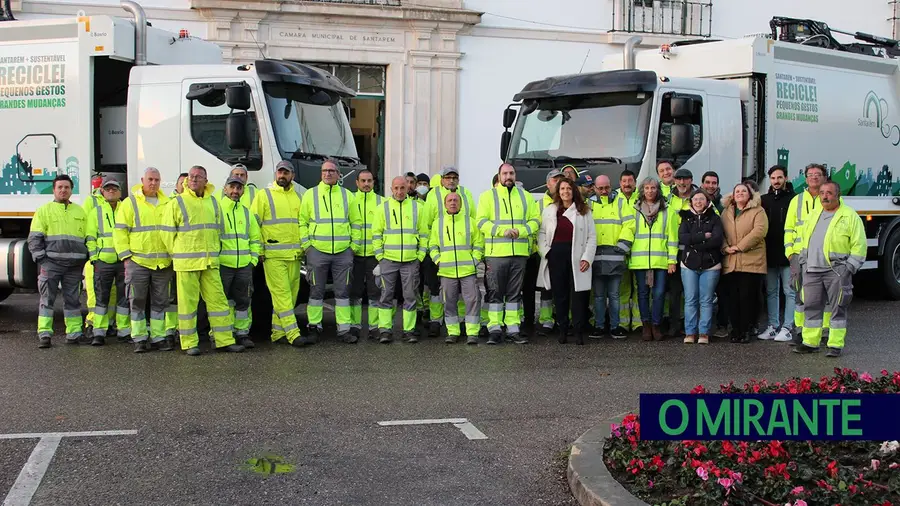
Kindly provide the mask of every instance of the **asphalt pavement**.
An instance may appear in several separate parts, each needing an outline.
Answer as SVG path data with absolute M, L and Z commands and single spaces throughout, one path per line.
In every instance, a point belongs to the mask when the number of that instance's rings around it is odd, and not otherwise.
M 726 381 L 828 374 L 837 366 L 867 370 L 896 369 L 900 355 L 900 303 L 858 299 L 851 308 L 847 347 L 841 359 L 828 359 L 822 354 L 796 356 L 784 343 L 685 345 L 678 341 L 647 343 L 632 335 L 627 341 L 592 340 L 584 346 L 560 345 L 552 338 L 537 338 L 529 345 L 445 345 L 441 339 L 383 345 L 364 340 L 354 346 L 330 340 L 305 349 L 269 344 L 267 336 L 254 336 L 259 346 L 243 354 L 211 353 L 191 358 L 180 352 L 133 354 L 131 345 L 66 346 L 58 336 L 52 349 L 38 349 L 35 333 L 37 296 L 20 293 L 0 304 L 0 497 L 6 496 L 39 439 L 2 439 L 3 434 L 85 431 L 134 430 L 136 435 L 63 437 L 30 504 L 161 504 L 472 505 L 575 504 L 555 465 L 562 451 L 591 426 L 637 407 L 640 392 L 685 392 L 700 383 L 713 387 Z M 379 421 L 465 418 L 488 438 L 472 440 L 452 424 L 378 426 Z M 262 474 L 250 469 L 246 462 L 260 457 L 294 466 L 288 473 Z

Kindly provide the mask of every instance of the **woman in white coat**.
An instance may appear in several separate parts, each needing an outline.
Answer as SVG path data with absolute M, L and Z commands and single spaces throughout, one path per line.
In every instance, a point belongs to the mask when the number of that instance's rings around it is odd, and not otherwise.
M 589 320 L 588 307 L 592 282 L 592 265 L 597 245 L 595 226 L 590 208 L 570 179 L 563 179 L 559 183 L 553 202 L 543 210 L 541 226 L 538 233 L 538 247 L 541 259 L 538 275 L 538 286 L 553 291 L 556 318 L 560 329 L 559 343 L 566 344 L 569 327 L 569 311 L 571 302 L 572 326 L 578 344 L 582 346 L 584 331 Z

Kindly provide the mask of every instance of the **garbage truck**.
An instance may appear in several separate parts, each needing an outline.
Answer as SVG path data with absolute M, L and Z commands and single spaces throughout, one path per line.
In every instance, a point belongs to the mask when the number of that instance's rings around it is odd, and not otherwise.
M 839 183 L 845 203 L 857 210 L 865 224 L 869 252 L 863 270 L 875 270 L 889 299 L 900 300 L 900 59 L 900 42 L 859 32 L 845 32 L 861 42 L 839 43 L 828 24 L 813 20 L 775 17 L 770 24 L 773 33 L 730 40 L 691 40 L 662 45 L 659 49 L 634 51 L 641 37 L 630 37 L 621 53 L 604 58 L 602 71 L 546 78 L 526 84 L 503 112 L 503 131 L 500 142 L 500 158 L 516 167 L 518 176 L 531 191 L 542 191 L 547 170 L 569 164 L 594 176 L 605 174 L 615 183 L 623 169 L 631 169 L 640 179 L 656 175 L 657 160 L 668 160 L 693 172 L 697 185 L 704 171 L 717 171 L 724 193 L 747 177 L 757 182 L 764 193 L 768 187 L 767 169 L 776 163 L 786 167 L 795 191 L 805 190 L 803 170 L 810 162 L 826 165 L 832 180 Z
M 185 30 L 173 33 L 150 26 L 140 5 L 128 0 L 121 3 L 125 17 L 79 15 L 73 18 L 0 21 L 0 163 L 0 301 L 8 297 L 15 288 L 36 288 L 36 269 L 26 243 L 32 216 L 38 207 L 52 200 L 52 181 L 57 174 L 68 174 L 74 181 L 73 202 L 82 203 L 91 195 L 91 178 L 114 177 L 121 181 L 126 195 L 148 166 L 160 169 L 163 192 L 172 192 L 179 174 L 196 164 L 207 168 L 210 182 L 220 190 L 233 164 L 240 163 L 248 168 L 250 182 L 261 188 L 273 182 L 275 163 L 289 159 L 295 167 L 295 185 L 299 193 L 319 182 L 321 162 L 327 157 L 336 160 L 345 178 L 362 168 L 342 101 L 356 93 L 326 71 L 299 63 L 262 58 L 245 64 L 224 64 L 220 46 L 192 36 Z

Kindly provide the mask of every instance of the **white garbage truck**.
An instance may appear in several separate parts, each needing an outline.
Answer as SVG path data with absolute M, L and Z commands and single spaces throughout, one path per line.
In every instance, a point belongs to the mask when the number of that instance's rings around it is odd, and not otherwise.
M 744 178 L 754 179 L 765 192 L 768 187 L 767 169 L 776 163 L 786 167 L 796 192 L 806 188 L 802 170 L 810 163 L 823 163 L 841 187 L 844 201 L 858 211 L 864 220 L 869 248 L 863 269 L 876 271 L 890 299 L 900 299 L 900 59 L 899 42 L 858 32 L 850 34 L 862 43 L 838 43 L 827 24 L 813 20 L 772 18 L 772 34 L 729 40 L 678 41 L 655 50 L 633 51 L 640 38 L 632 36 L 622 53 L 604 59 L 603 71 L 547 78 L 527 84 L 504 112 L 500 157 L 517 168 L 517 173 L 531 191 L 542 191 L 547 170 L 570 164 L 593 175 L 606 174 L 616 183 L 622 170 L 631 169 L 640 179 L 655 175 L 656 161 L 664 159 L 691 170 L 698 185 L 703 172 L 716 170 L 725 193 Z
M 83 203 L 92 192 L 91 179 L 109 175 L 122 181 L 127 196 L 128 188 L 138 183 L 145 167 L 159 168 L 164 192 L 172 192 L 179 174 L 196 164 L 205 167 L 218 192 L 235 162 L 248 167 L 251 182 L 261 188 L 273 182 L 275 164 L 283 159 L 293 162 L 298 193 L 320 182 L 320 165 L 327 156 L 337 161 L 345 178 L 362 168 L 342 101 L 355 94 L 329 73 L 305 64 L 263 58 L 246 64 L 224 64 L 219 45 L 193 37 L 185 29 L 176 34 L 150 26 L 140 5 L 128 0 L 120 3 L 132 18 L 80 15 L 74 18 L 0 21 L 0 163 L 0 301 L 17 289 L 36 287 L 35 267 L 25 241 L 35 209 L 52 200 L 52 181 L 57 174 L 68 174 L 74 181 L 73 201 Z

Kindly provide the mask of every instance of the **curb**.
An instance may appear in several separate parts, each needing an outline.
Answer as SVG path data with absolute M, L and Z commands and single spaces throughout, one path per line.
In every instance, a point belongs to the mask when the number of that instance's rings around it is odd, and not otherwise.
M 573 443 L 569 458 L 567 470 L 567 476 L 570 489 L 577 502 L 582 506 L 647 506 L 647 504 L 634 496 L 613 478 L 603 460 L 603 447 L 611 432 L 610 423 L 620 423 L 624 415 L 596 426 L 587 431 Z

